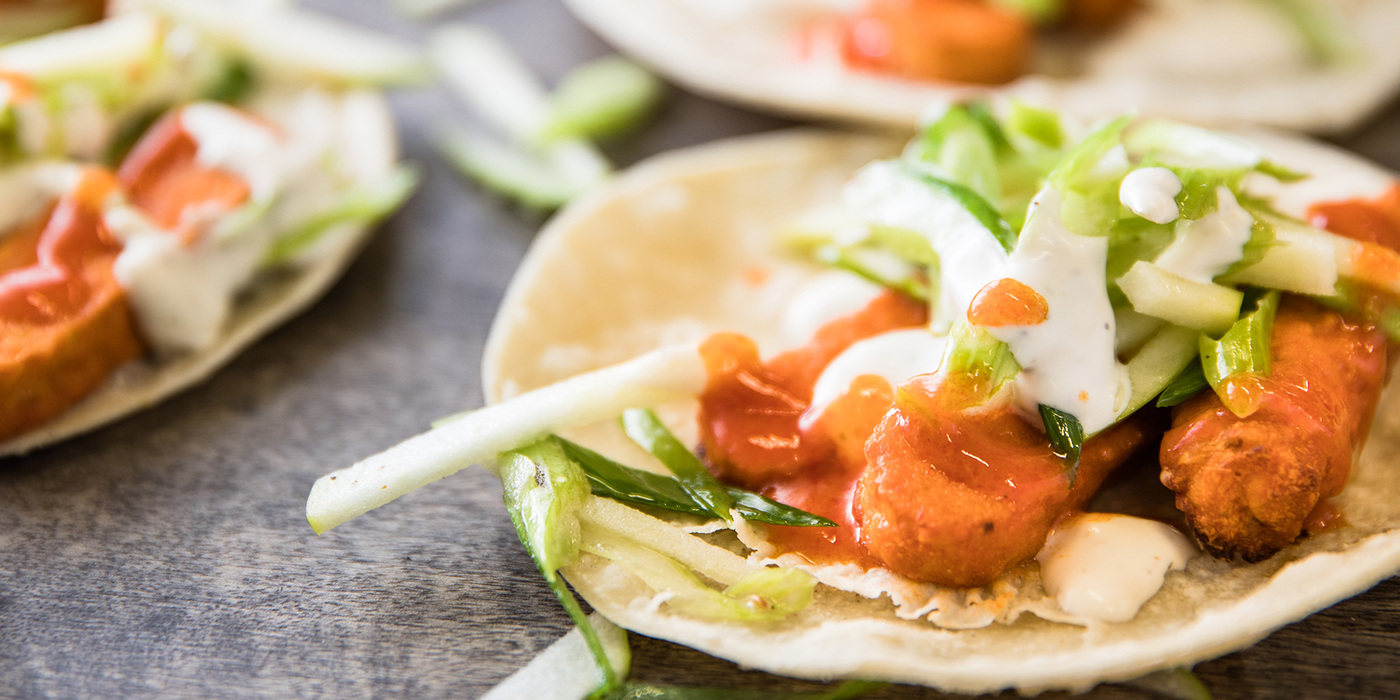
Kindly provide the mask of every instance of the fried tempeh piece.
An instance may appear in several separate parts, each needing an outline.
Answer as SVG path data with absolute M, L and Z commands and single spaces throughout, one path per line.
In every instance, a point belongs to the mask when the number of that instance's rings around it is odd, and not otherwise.
M 1206 392 L 1177 408 L 1172 429 L 1164 437 L 1161 448 L 1162 482 L 1177 493 L 1176 501 L 1204 548 L 1219 557 L 1260 561 L 1297 539 L 1309 515 L 1327 498 L 1338 494 L 1346 484 L 1355 452 L 1367 432 L 1387 374 L 1386 337 L 1373 326 L 1350 323 L 1338 313 L 1299 297 L 1285 298 L 1276 318 L 1271 346 L 1273 361 L 1271 376 L 1263 379 L 1257 410 L 1244 419 L 1232 414 L 1213 392 Z
M 1048 445 L 1044 432 L 1008 407 L 970 411 L 940 405 L 946 392 L 937 375 L 924 375 L 902 385 L 900 397 L 866 444 L 868 466 L 861 476 L 854 499 L 861 545 L 889 569 L 917 580 L 961 588 L 988 585 L 1009 568 L 1036 555 L 1056 520 L 1071 510 L 1082 508 L 1112 471 L 1127 460 L 1138 448 L 1151 445 L 1162 429 L 1155 412 L 1142 412 L 1086 441 L 1072 486 L 1061 459 Z
M 47 422 L 95 389 L 113 369 L 143 353 L 122 288 L 112 275 L 112 263 L 121 248 L 102 224 L 98 201 L 113 185 L 110 174 L 92 169 L 74 193 L 65 196 L 39 222 L 37 237 L 32 230 L 15 232 L 4 256 L 11 269 L 0 269 L 0 439 L 10 438 Z M 32 242 L 32 256 L 18 248 Z

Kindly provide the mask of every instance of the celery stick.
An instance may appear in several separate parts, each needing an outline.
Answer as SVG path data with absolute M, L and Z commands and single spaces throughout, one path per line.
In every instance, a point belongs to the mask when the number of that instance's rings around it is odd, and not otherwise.
M 517 700 L 524 698 L 585 697 L 605 680 L 579 627 L 575 627 L 520 669 L 483 695 L 480 700 Z M 605 650 L 618 678 L 627 677 L 631 658 L 626 631 L 610 622 L 599 613 L 595 612 L 587 617 Z
M 664 92 L 664 84 L 647 71 L 619 56 L 608 56 L 585 64 L 570 71 L 560 82 L 550 100 L 550 118 L 538 137 L 548 142 L 564 138 L 604 138 L 619 135 L 635 129 L 650 116 L 662 99 Z
M 47 34 L 0 47 L 0 71 L 17 73 L 37 82 L 54 82 L 81 76 L 139 74 L 141 67 L 155 60 L 161 37 L 159 22 L 154 18 L 142 15 L 122 15 L 98 23 Z
M 1252 412 L 1254 406 L 1245 399 L 1243 403 L 1228 391 L 1229 380 L 1242 375 L 1266 377 L 1271 373 L 1271 343 L 1273 324 L 1279 302 L 1279 291 L 1270 291 L 1260 297 L 1255 308 L 1230 327 L 1218 340 L 1203 335 L 1199 341 L 1202 368 L 1207 381 L 1228 408 L 1242 418 Z
M 318 14 L 292 8 L 275 8 L 248 3 L 229 3 L 216 0 L 141 0 L 140 5 L 177 23 L 191 27 L 210 40 L 226 47 L 257 66 L 275 74 L 292 73 L 330 82 L 357 85 L 421 84 L 429 78 L 428 64 L 415 46 L 398 39 L 373 32 Z
M 566 428 L 612 418 L 633 406 L 654 405 L 700 394 L 706 381 L 706 370 L 695 345 L 679 345 L 657 350 L 625 362 L 579 375 L 462 416 L 339 471 L 320 477 L 313 487 L 307 501 L 307 519 L 316 532 L 321 533 L 418 488 L 479 462 L 490 464 L 496 455 Z
M 1137 312 L 1156 317 L 1180 325 L 1208 332 L 1218 333 L 1227 330 L 1239 316 L 1239 311 L 1243 296 L 1241 292 L 1218 284 L 1198 282 L 1186 279 L 1146 261 L 1138 261 L 1127 273 L 1117 280 L 1117 284 Z
M 1151 338 L 1126 364 L 1133 392 L 1127 406 L 1119 418 L 1125 418 L 1149 402 L 1174 383 L 1176 379 L 1199 355 L 1198 341 L 1200 334 L 1194 329 L 1174 325 L 1164 328 Z
M 462 129 L 454 129 L 439 139 L 439 150 L 460 172 L 488 189 L 532 208 L 550 210 L 561 206 L 578 193 L 578 187 L 559 170 L 522 150 L 498 143 L 482 135 Z
M 1330 233 L 1292 222 L 1279 221 L 1274 223 L 1274 241 L 1262 250 L 1257 262 L 1237 270 L 1228 271 L 1221 281 L 1233 285 L 1251 285 L 1310 295 L 1330 295 L 1336 286 L 1339 276 L 1338 257 L 1335 251 L 1338 237 Z

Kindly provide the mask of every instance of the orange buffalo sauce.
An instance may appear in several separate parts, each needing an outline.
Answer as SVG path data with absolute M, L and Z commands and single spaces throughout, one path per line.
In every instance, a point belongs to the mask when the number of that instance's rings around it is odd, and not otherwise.
M 914 378 L 895 390 L 881 376 L 859 376 L 846 394 L 829 405 L 818 420 L 804 429 L 801 419 L 820 371 L 839 353 L 858 340 L 890 330 L 923 324 L 925 310 L 888 291 L 864 310 L 823 327 L 811 344 L 761 363 L 753 341 L 730 334 L 715 335 L 701 347 L 711 375 L 698 413 L 704 454 L 719 478 L 835 521 L 839 528 L 768 527 L 769 539 L 781 552 L 798 554 L 815 563 L 882 566 L 916 579 L 957 586 L 981 586 L 1037 551 L 1055 520 L 1086 502 L 1112 468 L 1155 434 L 1149 418 L 1127 421 L 1086 443 L 1073 489 L 1069 484 L 1064 461 L 1050 449 L 1045 433 L 1006 406 L 968 411 L 965 388 L 936 374 Z
M 963 380 L 934 374 L 914 378 L 901 386 L 894 407 L 884 417 L 866 444 L 868 466 L 860 477 L 854 506 L 862 526 L 860 541 L 887 568 L 914 579 L 959 587 L 987 585 L 1010 567 L 1035 555 L 1055 522 L 1091 498 L 1111 470 L 1156 435 L 1150 415 L 1130 418 L 1085 443 L 1072 487 L 1064 460 L 1050 448 L 1045 433 L 1006 404 L 968 410 Z
M 212 206 L 218 211 L 231 211 L 250 197 L 250 186 L 240 177 L 224 170 L 203 165 L 197 159 L 199 144 L 182 124 L 178 111 L 159 120 L 134 147 L 121 165 L 117 177 L 126 189 L 133 204 L 145 211 L 154 223 L 168 230 L 177 231 L 186 245 L 197 239 L 201 229 L 187 218 L 187 212 L 192 208 Z
M 840 528 L 772 527 L 772 540 L 782 549 L 801 553 L 816 561 L 848 561 L 862 556 L 853 536 L 855 526 L 849 508 L 851 490 L 864 463 L 864 439 L 889 406 L 892 393 L 884 380 L 870 376 L 856 381 L 856 389 L 830 406 L 819 423 L 806 431 L 798 423 L 809 404 L 817 377 L 831 360 L 855 342 L 889 330 L 921 325 L 926 321 L 926 307 L 904 296 L 887 291 L 858 313 L 822 326 L 810 344 L 762 363 L 752 340 L 732 334 L 716 334 L 700 348 L 709 370 L 709 381 L 700 403 L 699 422 L 705 457 L 720 478 L 836 521 Z
M 122 289 L 112 275 L 112 265 L 121 248 L 103 223 L 101 204 L 114 185 L 110 174 L 98 169 L 86 170 L 78 186 L 30 224 L 6 237 L 0 252 L 0 439 L 8 438 L 47 422 L 97 387 L 115 367 L 139 356 L 142 351 Z
M 115 368 L 144 353 L 124 291 L 113 274 L 113 265 L 123 246 L 103 223 L 104 203 L 115 190 L 124 187 L 131 201 L 161 227 L 177 231 L 186 244 L 195 240 L 202 228 L 186 216 L 189 209 L 213 206 L 214 213 L 230 210 L 248 199 L 250 187 L 235 175 L 197 163 L 198 144 L 181 125 L 177 114 L 165 117 L 140 140 L 116 174 L 99 168 L 87 168 L 76 187 L 29 223 L 0 236 L 0 441 L 44 424 L 97 388 Z

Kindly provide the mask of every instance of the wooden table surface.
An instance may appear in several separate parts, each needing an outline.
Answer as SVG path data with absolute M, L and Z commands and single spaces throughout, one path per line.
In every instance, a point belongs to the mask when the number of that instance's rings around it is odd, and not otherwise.
M 420 431 L 435 417 L 480 404 L 479 362 L 485 335 L 504 287 L 540 222 L 460 181 L 432 152 L 430 136 L 437 120 L 461 117 L 444 94 L 425 89 L 395 95 L 406 154 L 425 174 L 421 191 L 382 231 L 340 284 L 314 309 L 253 348 L 205 385 L 89 436 L 29 456 L 0 461 L 0 697 L 212 697 L 359 696 L 475 697 L 521 666 L 569 628 L 569 622 L 520 548 L 501 504 L 499 485 L 481 470 L 467 470 L 323 537 L 314 536 L 302 517 L 305 497 L 313 479 Z M 1279 631 L 1258 645 L 1196 667 L 1218 697 L 1400 697 L 1400 583 L 1393 581 Z M 552 81 L 571 65 L 609 50 L 553 0 L 494 0 L 448 17 L 485 23 L 501 31 L 536 70 Z M 788 123 L 676 91 L 655 124 L 609 153 L 623 166 L 658 151 L 784 126 Z M 746 671 L 691 650 L 633 635 L 634 679 L 734 688 L 813 689 L 821 686 Z M 1400 170 L 1400 109 L 1393 108 L 1344 144 Z M 325 0 L 324 8 L 386 31 L 421 37 L 427 26 L 395 15 L 382 1 Z M 920 688 L 893 687 L 870 697 L 938 697 Z M 1139 697 L 1134 689 L 1105 685 L 1092 698 Z

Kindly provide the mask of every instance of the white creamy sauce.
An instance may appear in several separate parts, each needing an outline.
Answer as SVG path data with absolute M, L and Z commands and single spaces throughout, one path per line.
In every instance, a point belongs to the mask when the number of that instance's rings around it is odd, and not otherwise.
M 868 224 L 893 227 L 915 232 L 927 238 L 940 259 L 940 292 L 934 315 L 935 324 L 943 325 L 964 316 L 973 297 L 988 283 L 1001 277 L 1008 258 L 1003 248 L 969 212 L 921 182 L 903 173 L 896 163 L 881 161 L 862 168 L 843 191 L 843 198 L 852 213 Z
M 190 246 L 183 245 L 178 237 L 155 226 L 132 207 L 120 207 L 106 212 L 105 223 L 126 243 L 114 266 L 114 276 L 125 290 L 144 337 L 157 352 L 165 354 L 203 349 L 218 339 L 231 308 L 233 297 L 255 273 L 264 248 L 260 240 L 250 237 L 221 240 L 211 236 L 202 236 Z
M 1125 176 L 1120 187 L 1119 196 L 1121 203 L 1136 215 L 1158 224 L 1166 224 L 1178 219 L 1179 209 L 1175 199 L 1182 189 L 1182 184 L 1177 176 L 1169 169 L 1158 167 L 1136 169 Z
M 946 342 L 946 336 L 936 335 L 923 327 L 891 331 L 854 343 L 830 362 L 820 375 L 814 387 L 811 404 L 801 418 L 800 424 L 803 429 L 810 428 L 833 402 L 848 392 L 853 381 L 859 376 L 874 375 L 882 377 L 895 387 L 916 376 L 935 372 L 939 367 Z
M 796 292 L 785 310 L 780 322 L 780 331 L 783 341 L 787 347 L 801 346 L 811 341 L 817 330 L 831 321 L 853 314 L 863 309 L 882 293 L 882 287 L 851 273 L 840 271 L 829 271 L 818 275 L 802 285 Z
M 182 109 L 179 117 L 181 126 L 198 144 L 197 161 L 205 167 L 223 170 L 238 176 L 247 183 L 254 199 L 265 199 L 281 186 L 282 170 L 280 152 L 283 144 L 268 127 L 229 107 L 216 103 L 197 103 Z
M 114 265 L 114 275 L 125 290 L 144 337 L 159 354 L 201 350 L 218 340 L 238 292 L 252 280 L 272 238 L 268 229 L 258 226 L 230 235 L 218 235 L 230 212 L 219 205 L 190 208 L 183 213 L 181 224 L 201 232 L 192 244 L 185 245 L 176 234 L 159 228 L 130 205 L 108 210 L 104 220 L 125 245 Z M 234 173 L 248 183 L 254 201 L 272 199 L 283 188 L 279 142 L 271 128 L 220 104 L 200 103 L 186 107 L 179 114 L 182 126 L 198 144 L 196 158 L 201 165 Z
M 1182 220 L 1176 224 L 1174 241 L 1159 254 L 1154 263 L 1160 267 L 1190 280 L 1207 284 L 1243 257 L 1245 244 L 1250 240 L 1254 218 L 1240 206 L 1228 187 L 1220 186 L 1217 190 L 1218 209 L 1196 220 Z
M 1198 551 L 1182 533 L 1163 523 L 1119 514 L 1092 513 L 1076 516 L 1055 528 L 1036 557 L 1040 565 L 1044 586 L 1066 612 L 1083 617 L 1108 622 L 1124 622 L 1132 619 L 1144 604 L 1160 590 L 1168 570 L 1182 570 Z
M 1016 405 L 1028 415 L 1037 415 L 1037 405 L 1044 404 L 1076 416 L 1088 436 L 1115 422 L 1132 393 L 1126 367 L 1117 361 L 1115 350 L 1115 316 L 1107 296 L 1105 267 L 1109 238 L 1074 235 L 1064 227 L 1060 216 L 1061 196 L 1053 187 L 1047 187 L 1036 197 L 1019 242 L 1002 276 L 1018 280 L 1041 294 L 1050 309 L 1045 321 L 1036 325 L 987 328 L 992 335 L 1007 343 L 1022 369 L 1013 382 Z

